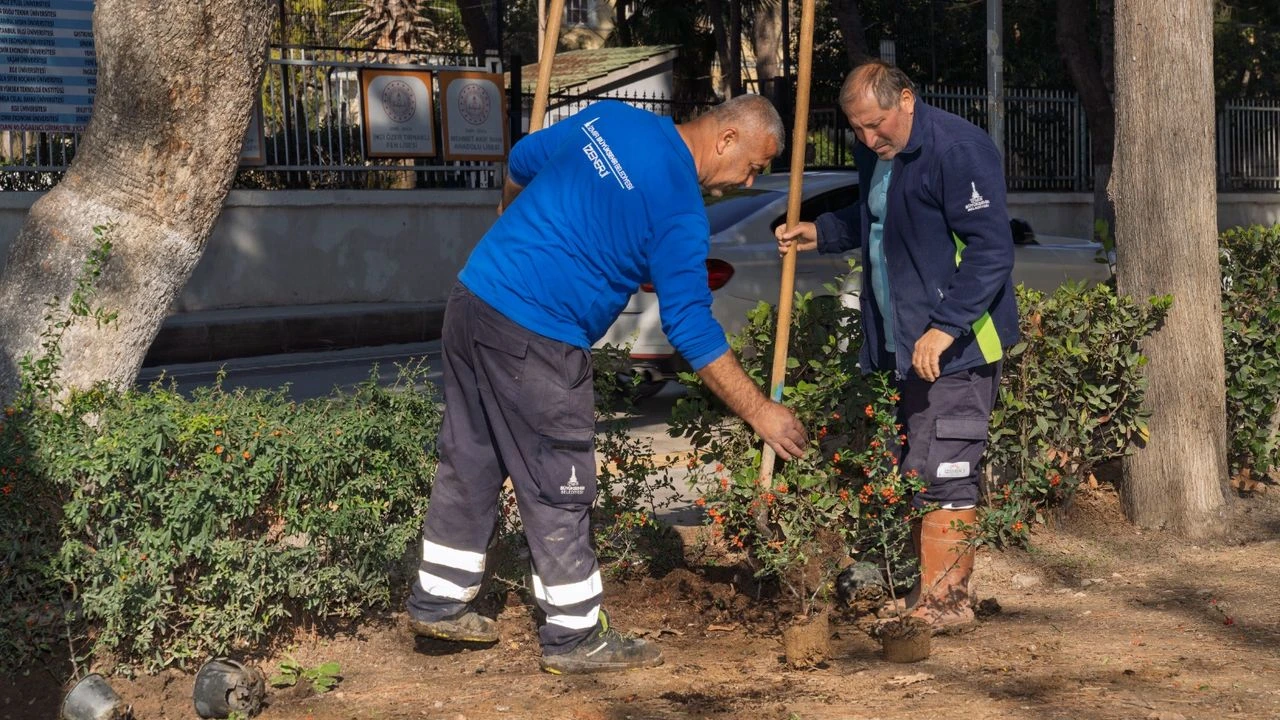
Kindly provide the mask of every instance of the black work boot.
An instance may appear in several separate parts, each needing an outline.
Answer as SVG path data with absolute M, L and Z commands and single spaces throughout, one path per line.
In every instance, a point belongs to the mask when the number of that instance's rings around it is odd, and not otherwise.
M 577 646 L 567 653 L 542 656 L 540 663 L 542 670 L 554 674 L 577 674 L 616 671 L 638 668 L 656 667 L 664 662 L 658 647 L 642 639 L 623 636 L 609 626 L 608 619 L 604 611 L 600 611 L 600 619 L 597 628 Z
M 460 614 L 450 618 L 434 621 L 425 621 L 409 617 L 409 627 L 416 635 L 448 641 L 476 643 L 496 643 L 499 639 L 496 621 L 465 608 Z

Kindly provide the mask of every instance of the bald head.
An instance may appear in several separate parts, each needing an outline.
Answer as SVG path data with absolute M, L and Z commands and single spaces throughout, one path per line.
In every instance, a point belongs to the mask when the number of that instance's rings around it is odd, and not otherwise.
M 880 108 L 887 109 L 897 107 L 905 90 L 915 93 L 914 85 L 908 76 L 900 69 L 881 60 L 871 60 L 854 68 L 847 76 L 842 86 L 839 100 L 841 108 L 847 109 L 853 102 L 860 99 L 869 92 L 875 96 Z
M 741 133 L 749 135 L 765 135 L 772 138 L 779 153 L 785 148 L 785 129 L 781 118 L 772 103 L 763 97 L 755 94 L 744 94 L 732 98 L 714 107 L 704 116 L 715 121 L 719 128 L 736 128 Z
M 764 171 L 785 145 L 785 130 L 778 112 L 767 99 L 757 95 L 740 95 L 724 102 L 689 122 L 679 125 L 677 129 L 687 145 L 694 160 L 700 185 L 706 190 L 715 193 L 741 186 L 750 186 L 755 176 Z

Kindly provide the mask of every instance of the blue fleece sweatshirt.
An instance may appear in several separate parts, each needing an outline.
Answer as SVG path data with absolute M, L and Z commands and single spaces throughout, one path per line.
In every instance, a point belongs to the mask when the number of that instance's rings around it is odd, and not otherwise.
M 1014 257 L 1001 156 L 986 132 L 958 116 L 930 106 L 917 98 L 911 132 L 906 147 L 895 156 L 883 223 L 885 263 L 892 292 L 892 307 L 881 307 L 870 290 L 868 273 L 863 273 L 861 301 L 865 337 L 860 359 L 863 370 L 895 370 L 903 378 L 912 371 L 911 361 L 915 343 L 930 328 L 938 328 L 957 339 L 940 358 L 943 375 L 996 361 L 1019 338 L 1017 310 L 1011 275 Z M 863 268 L 871 267 L 867 242 L 871 221 L 865 198 L 847 209 L 818 216 L 818 251 L 836 254 L 861 247 Z M 870 188 L 878 156 L 859 142 L 854 150 L 862 188 Z M 885 313 L 893 313 L 894 353 L 885 350 Z
M 588 348 L 603 335 L 641 284 L 651 281 L 658 296 L 663 330 L 674 347 L 697 370 L 729 350 L 724 333 L 712 314 L 706 267 L 710 232 L 692 155 L 671 120 L 615 101 L 599 102 L 516 143 L 509 156 L 509 175 L 524 190 L 480 241 L 458 278 L 477 296 L 525 329 L 579 347 Z

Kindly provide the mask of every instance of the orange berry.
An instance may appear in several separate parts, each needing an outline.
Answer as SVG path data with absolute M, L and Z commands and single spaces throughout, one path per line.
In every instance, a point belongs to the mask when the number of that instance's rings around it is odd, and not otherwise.
M 701 507 L 705 506 L 706 502 L 705 498 L 700 497 L 695 501 L 695 505 Z
M 246 450 L 242 454 L 243 459 L 247 461 L 251 458 L 251 454 L 250 452 Z
M 777 492 L 780 494 L 786 494 L 788 491 L 788 485 L 784 483 L 777 486 Z
M 216 436 L 214 437 L 218 437 L 222 436 L 222 430 L 220 429 L 215 429 L 213 433 Z
M 215 454 L 222 454 L 225 448 L 221 445 L 217 445 L 214 449 Z

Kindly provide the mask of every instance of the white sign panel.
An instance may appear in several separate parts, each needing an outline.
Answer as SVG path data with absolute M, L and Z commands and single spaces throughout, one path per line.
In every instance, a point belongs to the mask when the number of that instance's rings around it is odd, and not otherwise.
M 92 32 L 93 0 L 0 0 L 0 129 L 54 132 L 79 132 L 88 124 L 95 94 L 97 65 Z
M 503 161 L 507 155 L 508 127 L 503 76 L 499 74 L 467 71 L 463 72 L 440 72 L 442 105 L 443 153 L 445 160 Z
M 431 157 L 436 156 L 431 73 L 422 71 L 366 69 L 361 71 L 362 101 L 366 147 L 366 155 L 371 158 Z

